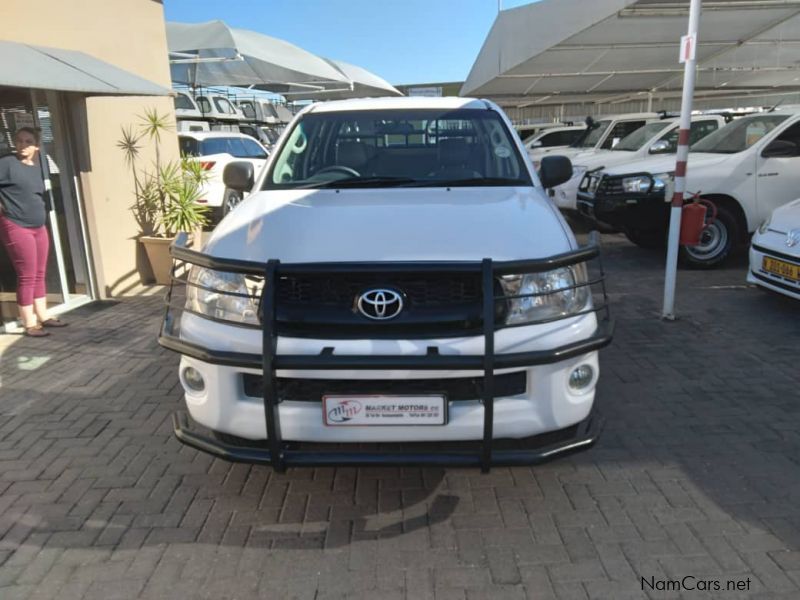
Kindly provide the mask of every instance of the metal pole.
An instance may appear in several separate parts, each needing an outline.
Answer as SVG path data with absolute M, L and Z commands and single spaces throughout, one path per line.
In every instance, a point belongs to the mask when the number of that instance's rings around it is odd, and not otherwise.
M 686 184 L 687 162 L 688 158 L 692 108 L 696 71 L 696 51 L 699 20 L 701 9 L 701 0 L 691 0 L 690 5 L 688 33 L 681 43 L 681 60 L 685 60 L 685 66 L 678 142 L 674 180 L 674 191 L 671 204 L 667 257 L 666 263 L 662 319 L 675 320 L 674 308 L 681 215 Z

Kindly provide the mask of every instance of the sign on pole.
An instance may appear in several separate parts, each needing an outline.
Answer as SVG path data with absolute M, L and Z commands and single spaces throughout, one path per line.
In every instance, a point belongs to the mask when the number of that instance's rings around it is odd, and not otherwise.
M 671 204 L 663 303 L 662 318 L 672 321 L 675 317 L 674 308 L 678 251 L 682 209 L 686 187 L 691 119 L 696 70 L 696 52 L 701 0 L 691 0 L 690 4 L 688 32 L 681 40 L 680 62 L 685 64 L 680 120 L 673 193 Z
M 696 58 L 696 42 L 697 38 L 696 34 L 690 34 L 681 37 L 681 49 L 679 61 L 682 64 L 690 60 L 694 61 Z

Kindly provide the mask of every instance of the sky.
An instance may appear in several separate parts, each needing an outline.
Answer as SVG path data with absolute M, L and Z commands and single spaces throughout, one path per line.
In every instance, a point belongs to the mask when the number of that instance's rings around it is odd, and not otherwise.
M 318 55 L 351 63 L 366 68 L 393 84 L 464 81 L 497 15 L 498 0 L 163 0 L 167 21 L 192 22 L 222 20 L 234 27 L 254 30 L 290 42 Z M 501 0 L 503 10 L 528 3 L 532 0 Z

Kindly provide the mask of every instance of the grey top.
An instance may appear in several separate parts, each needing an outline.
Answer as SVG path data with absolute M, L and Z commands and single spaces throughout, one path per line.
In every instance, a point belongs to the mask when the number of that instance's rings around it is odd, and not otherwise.
M 4 216 L 13 222 L 23 227 L 31 228 L 40 227 L 46 223 L 46 209 L 43 197 L 45 191 L 45 187 L 40 166 L 36 164 L 30 166 L 23 163 L 14 155 L 7 155 L 0 158 L 0 203 Z

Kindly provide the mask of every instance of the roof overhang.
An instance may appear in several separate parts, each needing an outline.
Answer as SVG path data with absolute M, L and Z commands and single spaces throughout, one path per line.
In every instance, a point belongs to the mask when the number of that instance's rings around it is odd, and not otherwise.
M 462 95 L 489 97 L 508 105 L 558 104 L 587 101 L 596 102 L 624 101 L 650 94 L 665 97 L 681 93 L 684 66 L 679 63 L 679 40 L 686 33 L 689 0 L 541 0 L 540 2 L 500 12 L 461 91 Z M 800 89 L 800 0 L 705 0 L 701 17 L 697 53 L 696 97 L 730 96 Z
M 96 95 L 118 95 L 165 96 L 170 94 L 170 90 L 83 52 L 39 46 L 7 41 L 0 41 L 0 55 L 3 59 L 0 63 L 0 86 L 75 92 Z

